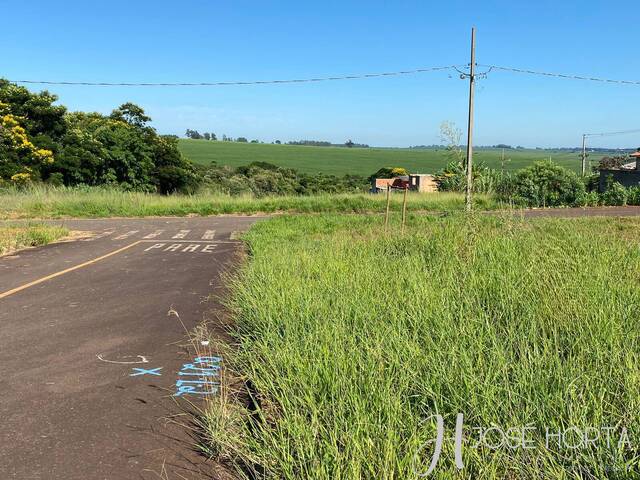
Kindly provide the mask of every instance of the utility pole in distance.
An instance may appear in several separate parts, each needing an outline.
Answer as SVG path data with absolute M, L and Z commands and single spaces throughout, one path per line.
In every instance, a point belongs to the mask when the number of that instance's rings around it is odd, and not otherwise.
M 473 156 L 473 147 L 472 143 L 473 139 L 474 111 L 474 95 L 475 73 L 475 27 L 472 27 L 471 38 L 471 57 L 469 79 L 470 84 L 469 91 L 468 131 L 467 142 L 467 152 L 466 172 L 467 176 L 466 195 L 466 211 L 472 211 L 472 186 L 473 176 L 472 172 Z
M 582 166 L 581 164 L 582 175 L 585 176 L 586 174 L 586 141 L 587 135 L 583 133 L 582 140 Z

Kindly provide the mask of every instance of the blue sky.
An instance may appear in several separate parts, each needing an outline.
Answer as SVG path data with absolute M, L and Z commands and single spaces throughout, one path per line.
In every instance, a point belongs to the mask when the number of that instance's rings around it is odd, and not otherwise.
M 111 0 L 107 2 L 66 1 L 56 2 L 0 0 L 0 8 L 6 15 L 2 23 L 3 37 L 13 39 L 0 45 L 0 75 L 10 79 L 66 80 L 77 81 L 185 82 L 295 78 L 350 73 L 365 73 L 468 63 L 470 26 L 477 26 L 477 63 L 483 63 L 640 81 L 640 63 L 637 57 L 640 5 L 637 1 L 455 1 L 390 1 L 255 2 Z M 128 100 L 144 106 L 160 133 L 184 134 L 185 128 L 264 140 L 318 139 L 342 142 L 348 138 L 380 147 L 439 143 L 439 126 L 442 121 L 455 121 L 463 130 L 466 124 L 467 84 L 446 71 L 402 77 L 292 85 L 170 88 L 49 86 L 70 109 L 106 112 Z M 494 72 L 477 84 L 476 144 L 508 143 L 529 146 L 578 146 L 583 132 L 603 132 L 640 128 L 640 86 L 621 86 Z M 640 146 L 639 135 L 592 139 L 593 146 Z

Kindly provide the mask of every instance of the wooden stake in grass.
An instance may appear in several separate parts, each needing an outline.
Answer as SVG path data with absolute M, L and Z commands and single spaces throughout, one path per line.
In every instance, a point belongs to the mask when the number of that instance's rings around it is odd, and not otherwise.
M 385 223 L 385 233 L 388 229 L 389 214 L 390 206 L 390 192 L 391 190 L 390 185 L 387 185 L 387 200 L 386 204 Z
M 408 187 L 405 187 L 404 192 L 403 202 L 402 213 L 402 221 L 401 234 L 404 234 L 406 216 L 407 196 Z

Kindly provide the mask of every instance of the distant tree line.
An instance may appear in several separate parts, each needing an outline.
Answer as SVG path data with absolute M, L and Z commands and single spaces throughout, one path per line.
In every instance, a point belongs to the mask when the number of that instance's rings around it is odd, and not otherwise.
M 199 140 L 199 139 L 203 139 L 208 141 L 211 140 L 215 141 L 217 138 L 216 134 L 212 132 L 211 133 L 207 132 L 206 132 L 202 134 L 200 133 L 196 130 L 187 129 L 185 135 L 187 138 Z
M 332 147 L 365 148 L 369 148 L 369 145 L 365 144 L 355 143 L 350 139 L 342 144 L 336 144 L 326 141 L 310 140 L 306 140 L 290 141 L 286 143 L 289 145 L 317 146 L 322 147 Z
M 327 141 L 311 140 L 302 140 L 285 142 L 288 145 L 317 146 L 324 147 L 369 148 L 369 145 L 365 144 L 355 143 L 350 139 L 342 144 L 335 144 Z M 187 129 L 185 135 L 188 138 L 198 140 L 217 140 L 217 136 L 213 133 L 205 133 L 201 134 L 197 130 Z M 221 140 L 227 142 L 250 143 L 264 143 L 256 139 L 250 141 L 245 137 L 242 136 L 235 138 L 223 134 Z M 281 145 L 282 144 L 281 140 L 276 140 L 271 143 Z
M 215 133 L 211 132 L 200 133 L 197 130 L 187 129 L 185 135 L 186 137 L 191 139 L 198 140 L 217 141 L 218 139 Z M 221 140 L 227 142 L 252 143 L 261 143 L 258 139 L 254 139 L 250 141 L 245 137 L 239 137 L 235 138 L 229 137 L 223 134 Z

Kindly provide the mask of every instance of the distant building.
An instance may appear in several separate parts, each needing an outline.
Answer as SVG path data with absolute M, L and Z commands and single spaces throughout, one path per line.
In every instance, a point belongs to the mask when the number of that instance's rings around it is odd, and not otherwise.
M 433 175 L 427 174 L 409 174 L 409 186 L 410 190 L 414 190 L 420 192 L 436 192 L 438 189 L 437 184 Z
M 394 179 L 393 178 L 389 179 L 383 178 L 377 178 L 372 180 L 372 186 L 370 192 L 373 193 L 380 193 L 387 190 L 393 183 Z
M 607 183 L 610 178 L 615 182 L 617 182 L 626 187 L 633 187 L 640 186 L 640 149 L 629 156 L 634 161 L 627 163 L 616 169 L 600 169 L 599 186 L 599 191 L 602 192 L 606 191 Z
M 407 176 L 398 176 L 390 179 L 384 178 L 377 178 L 372 180 L 371 184 L 371 193 L 379 193 L 386 192 L 387 188 L 398 190 L 402 190 L 407 189 L 411 191 L 424 192 L 437 192 L 437 185 L 433 175 L 427 174 L 411 174 Z

